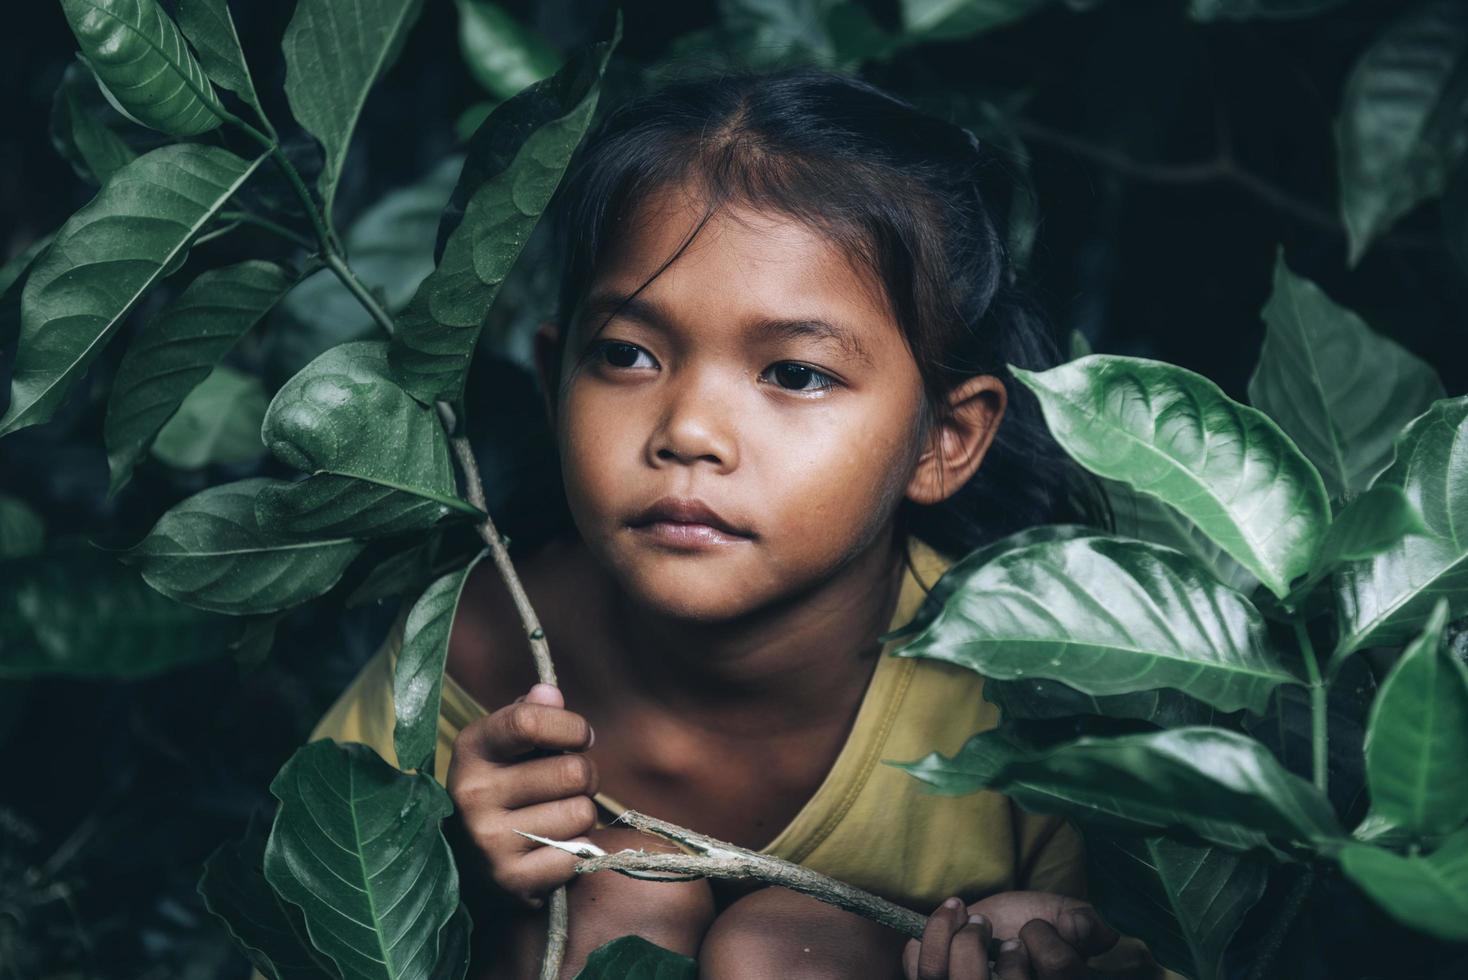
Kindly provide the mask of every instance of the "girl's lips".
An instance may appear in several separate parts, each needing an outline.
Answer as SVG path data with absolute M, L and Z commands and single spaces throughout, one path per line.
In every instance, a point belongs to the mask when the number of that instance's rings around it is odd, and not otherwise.
M 697 550 L 749 541 L 747 537 L 731 533 L 707 524 L 659 520 L 631 528 L 635 532 L 644 536 L 654 543 L 682 550 Z

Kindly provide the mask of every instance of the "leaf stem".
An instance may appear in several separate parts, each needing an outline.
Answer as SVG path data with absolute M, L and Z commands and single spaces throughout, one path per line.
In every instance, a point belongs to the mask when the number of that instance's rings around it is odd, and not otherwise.
M 262 146 L 286 177 L 303 206 L 324 255 L 340 253 L 341 249 L 335 235 L 327 225 L 321 213 L 299 173 L 282 149 L 280 143 L 231 113 L 225 113 L 224 118 Z
M 390 337 L 394 331 L 392 317 L 378 302 L 338 252 L 328 250 L 323 253 L 323 261 L 336 274 L 338 278 Z
M 287 227 L 262 216 L 246 210 L 220 212 L 218 217 L 222 220 L 243 224 L 249 224 L 263 229 L 291 242 L 301 248 L 310 251 L 316 247 L 314 242 Z
M 1327 687 L 1322 677 L 1317 657 L 1304 620 L 1297 618 L 1292 622 L 1309 681 L 1312 723 L 1312 769 L 1314 785 L 1324 794 L 1328 788 L 1328 718 Z

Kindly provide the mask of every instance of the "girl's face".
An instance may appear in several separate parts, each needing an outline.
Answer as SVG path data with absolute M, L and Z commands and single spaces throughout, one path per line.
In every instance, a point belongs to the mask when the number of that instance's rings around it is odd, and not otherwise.
M 558 438 L 568 501 L 575 523 L 593 553 L 634 600 L 664 615 L 708 622 L 741 616 L 820 583 L 880 539 L 904 494 L 923 447 L 917 444 L 922 397 L 920 374 L 878 285 L 817 233 L 792 219 L 728 207 L 710 219 L 684 253 L 593 337 L 617 301 L 641 285 L 680 245 L 702 215 L 702 204 L 672 190 L 650 198 L 603 262 L 566 344 L 558 411 Z M 644 524 L 647 508 L 668 497 L 701 501 L 739 534 L 713 534 L 673 523 Z

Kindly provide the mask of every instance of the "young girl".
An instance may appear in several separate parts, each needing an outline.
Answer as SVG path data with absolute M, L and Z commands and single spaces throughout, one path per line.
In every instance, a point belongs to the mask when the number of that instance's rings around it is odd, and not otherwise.
M 545 936 L 543 896 L 569 882 L 570 936 L 563 976 L 573 976 L 596 946 L 631 932 L 698 959 L 704 977 L 987 977 L 1008 979 L 1075 977 L 1117 937 L 1086 905 L 1079 838 L 1062 820 L 1025 813 L 994 792 L 938 797 L 883 760 L 909 761 L 935 749 L 948 753 L 998 720 L 974 673 L 936 661 L 889 657 L 878 636 L 912 619 L 929 587 L 955 559 L 1013 529 L 1076 515 L 1073 471 L 1008 377 L 1006 364 L 1054 364 L 1053 342 L 1014 289 L 1000 226 L 983 189 L 993 161 L 972 135 L 861 82 L 810 69 L 677 81 L 608 115 L 579 149 L 553 207 L 566 262 L 559 317 L 538 331 L 536 357 L 572 527 L 516 562 L 556 658 L 562 688 L 538 685 L 512 602 L 490 563 L 480 563 L 467 585 L 452 630 L 436 769 L 457 804 L 452 831 L 476 928 L 471 977 L 535 977 Z M 627 807 L 798 862 L 932 916 L 920 942 L 792 892 L 713 881 L 658 884 L 606 873 L 576 878 L 573 857 L 514 834 L 590 840 L 608 849 L 659 845 L 610 821 Z M 370 743 L 393 763 L 391 681 L 404 619 L 311 736 Z

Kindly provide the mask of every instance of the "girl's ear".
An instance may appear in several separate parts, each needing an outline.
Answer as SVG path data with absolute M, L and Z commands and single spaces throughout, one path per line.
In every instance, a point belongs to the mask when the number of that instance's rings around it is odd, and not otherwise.
M 928 445 L 919 458 L 906 490 L 907 498 L 920 505 L 933 505 L 949 497 L 973 476 L 991 445 L 1007 404 L 1007 393 L 1002 380 L 990 374 L 969 378 L 950 393 L 948 417 L 937 424 L 931 432 Z
M 560 365 L 557 360 L 557 350 L 559 338 L 559 327 L 552 321 L 543 321 L 538 326 L 534 337 L 533 352 L 547 420 L 553 422 L 558 394 L 558 378 Z

